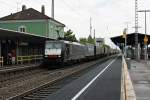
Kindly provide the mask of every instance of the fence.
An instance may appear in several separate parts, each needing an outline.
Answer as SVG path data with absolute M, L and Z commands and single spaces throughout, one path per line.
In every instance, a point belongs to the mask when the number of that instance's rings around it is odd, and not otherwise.
M 36 63 L 42 60 L 43 59 L 43 55 L 31 55 L 29 56 L 18 56 L 17 59 L 17 64 L 30 63 L 34 63 L 32 62 Z

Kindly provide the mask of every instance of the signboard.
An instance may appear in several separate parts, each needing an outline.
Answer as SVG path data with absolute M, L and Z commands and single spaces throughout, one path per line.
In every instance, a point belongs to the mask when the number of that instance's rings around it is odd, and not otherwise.
M 28 46 L 28 43 L 26 42 L 20 42 L 19 46 Z
M 148 38 L 145 34 L 144 41 L 144 43 L 147 43 L 148 42 Z
M 123 38 L 126 38 L 127 31 L 126 27 L 123 31 Z

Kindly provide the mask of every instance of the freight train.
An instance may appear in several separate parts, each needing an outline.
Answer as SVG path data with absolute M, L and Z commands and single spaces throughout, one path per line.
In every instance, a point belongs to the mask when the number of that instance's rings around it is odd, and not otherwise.
M 55 64 L 60 63 L 58 64 L 65 65 L 63 64 L 68 63 L 77 62 L 90 60 L 102 57 L 114 54 L 115 54 L 119 51 L 106 47 L 95 46 L 91 44 L 87 44 L 85 45 L 75 42 L 66 41 L 62 40 L 58 40 L 60 41 L 46 41 L 45 46 L 44 60 L 44 64 L 57 63 Z

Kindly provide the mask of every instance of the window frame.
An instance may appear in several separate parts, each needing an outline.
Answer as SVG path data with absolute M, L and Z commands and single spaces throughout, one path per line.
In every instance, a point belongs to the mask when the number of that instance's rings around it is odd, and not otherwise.
M 19 32 L 26 32 L 26 26 L 22 25 L 23 26 L 19 26 L 18 29 Z

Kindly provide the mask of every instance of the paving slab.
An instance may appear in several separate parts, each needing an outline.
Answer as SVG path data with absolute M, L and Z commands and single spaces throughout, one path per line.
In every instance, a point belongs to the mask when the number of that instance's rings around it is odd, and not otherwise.
M 150 63 L 149 59 L 148 61 L 141 60 L 139 61 L 131 60 L 131 69 L 129 71 L 133 85 L 135 92 L 137 100 L 150 100 Z

